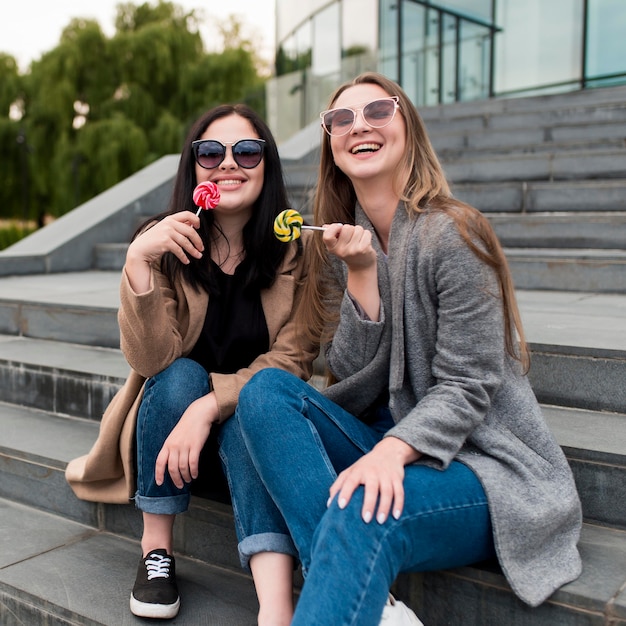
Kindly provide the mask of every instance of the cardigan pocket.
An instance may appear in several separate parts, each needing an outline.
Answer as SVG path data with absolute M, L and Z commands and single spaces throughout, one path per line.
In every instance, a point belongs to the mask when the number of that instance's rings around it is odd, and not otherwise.
M 532 447 L 526 442 L 518 437 L 515 433 L 504 425 L 493 421 L 492 426 L 501 436 L 501 443 L 503 438 L 510 444 L 510 448 L 505 445 L 503 450 L 511 458 L 516 460 L 529 469 L 536 469 L 548 479 L 553 480 L 554 473 L 557 469 L 552 463 Z

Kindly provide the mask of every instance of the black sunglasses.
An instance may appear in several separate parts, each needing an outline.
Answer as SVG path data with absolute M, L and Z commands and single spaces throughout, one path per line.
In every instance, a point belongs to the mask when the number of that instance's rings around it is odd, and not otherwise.
M 225 158 L 226 154 L 226 147 L 230 144 L 234 161 L 241 167 L 247 169 L 255 168 L 261 162 L 264 153 L 265 141 L 261 139 L 244 139 L 234 142 L 223 143 L 218 140 L 194 140 L 191 145 L 196 162 L 204 169 L 213 169 L 219 166 Z

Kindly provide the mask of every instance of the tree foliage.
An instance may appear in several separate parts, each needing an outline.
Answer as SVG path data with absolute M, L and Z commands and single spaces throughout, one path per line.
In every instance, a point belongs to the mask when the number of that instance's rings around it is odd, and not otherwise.
M 118 4 L 115 23 L 116 33 L 108 39 L 96 21 L 74 18 L 63 31 L 58 45 L 32 64 L 24 75 L 20 75 L 15 59 L 0 53 L 0 164 L 3 183 L 0 187 L 0 217 L 39 218 L 44 214 L 61 215 L 164 155 L 179 152 L 189 124 L 208 108 L 222 102 L 246 102 L 264 115 L 263 78 L 259 75 L 257 57 L 252 43 L 243 37 L 241 24 L 233 17 L 218 26 L 224 45 L 222 52 L 206 52 L 199 31 L 199 21 L 194 11 L 187 12 L 176 4 L 160 0 L 155 4 Z

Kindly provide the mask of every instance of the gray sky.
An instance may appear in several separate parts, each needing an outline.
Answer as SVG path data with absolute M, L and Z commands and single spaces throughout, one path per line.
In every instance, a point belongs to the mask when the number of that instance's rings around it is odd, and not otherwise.
M 25 70 L 29 63 L 57 45 L 63 28 L 75 17 L 95 18 L 105 33 L 110 37 L 114 32 L 115 7 L 121 0 L 25 0 L 14 0 L 9 6 L 3 6 L 3 17 L 0 21 L 0 52 L 8 53 L 16 58 L 21 69 Z M 206 47 L 211 50 L 211 39 L 216 35 L 211 26 L 211 18 L 223 19 L 232 14 L 237 15 L 245 26 L 244 34 L 255 41 L 262 56 L 268 60 L 272 60 L 274 45 L 275 17 L 275 0 L 171 0 L 187 10 L 195 9 L 205 16 L 200 30 Z M 134 4 L 141 4 L 144 0 L 135 0 Z

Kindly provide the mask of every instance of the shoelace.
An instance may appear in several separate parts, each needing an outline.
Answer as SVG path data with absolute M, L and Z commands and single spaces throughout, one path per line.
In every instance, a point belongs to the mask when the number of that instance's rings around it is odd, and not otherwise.
M 170 572 L 171 558 L 154 553 L 149 556 L 152 558 L 144 560 L 147 570 L 148 580 L 151 580 L 155 578 L 169 578 Z

